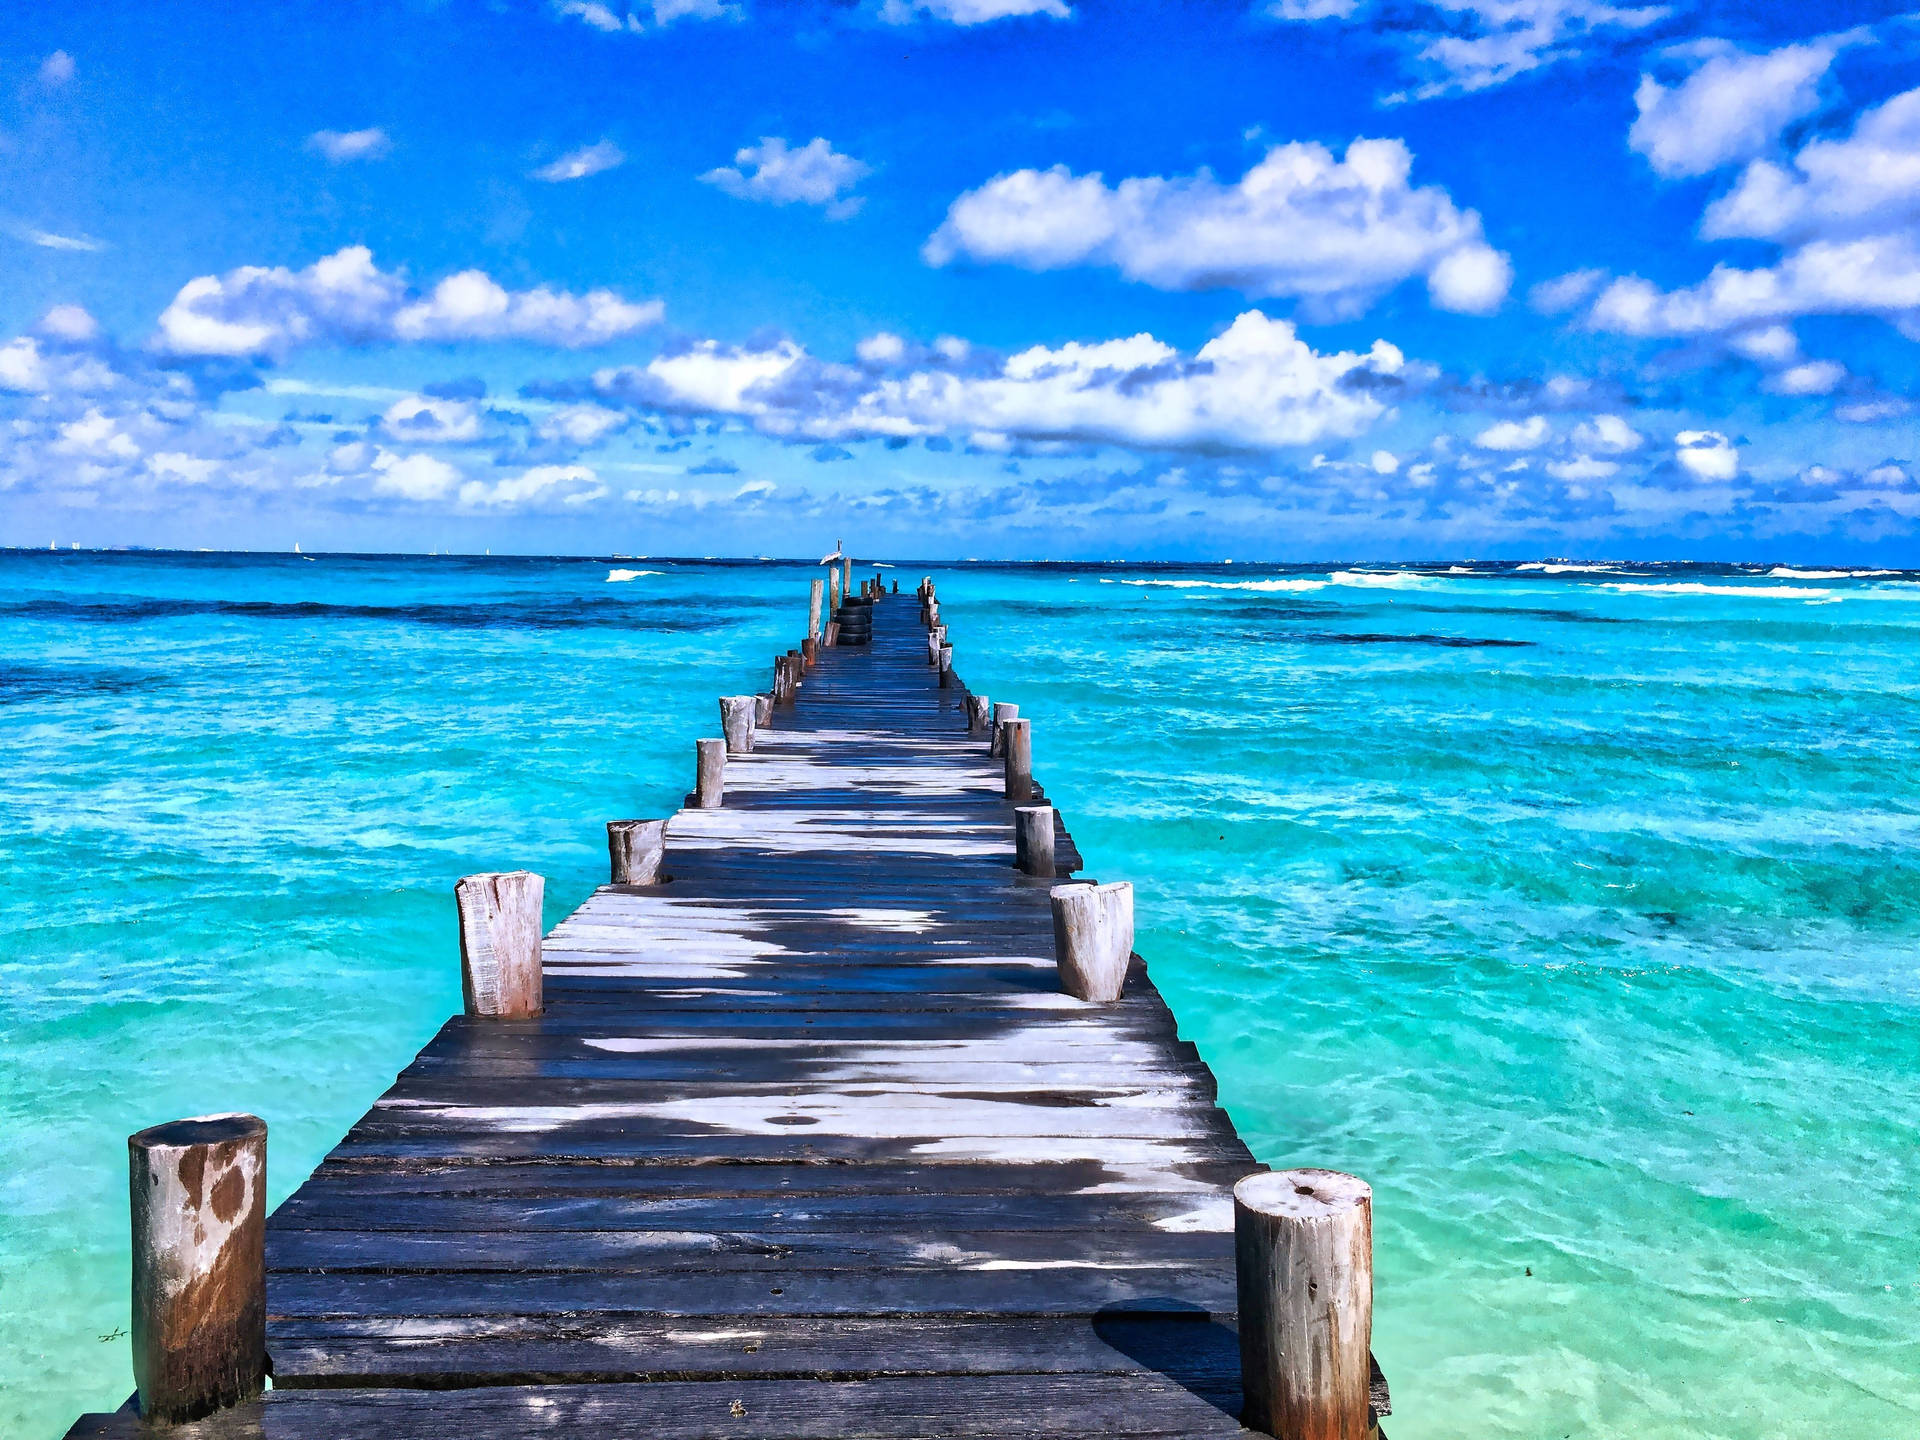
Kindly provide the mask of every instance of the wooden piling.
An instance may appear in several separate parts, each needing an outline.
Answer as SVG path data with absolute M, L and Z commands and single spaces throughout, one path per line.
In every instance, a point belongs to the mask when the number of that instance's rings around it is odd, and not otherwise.
M 542 1014 L 542 950 L 544 878 L 529 871 L 483 873 L 465 877 L 455 884 L 466 1013 L 470 1016 L 509 1019 L 531 1018 Z
M 1003 747 L 1005 790 L 1006 797 L 1017 805 L 1031 800 L 1034 791 L 1031 756 L 1031 720 L 1014 719 L 1007 722 L 1004 728 Z
M 827 624 L 824 636 L 824 643 L 827 648 L 833 648 L 837 647 L 840 626 L 837 621 L 831 621 Z
M 828 621 L 837 612 L 842 602 L 842 593 L 839 566 L 829 565 L 828 570 L 829 596 L 827 612 Z
M 1106 1004 L 1121 998 L 1134 940 L 1133 886 L 1128 881 L 1105 884 L 1075 884 L 1059 886 L 1050 891 L 1055 937 L 1056 961 L 1062 990 L 1080 1000 Z
M 967 728 L 969 735 L 986 735 L 991 727 L 991 702 L 986 695 L 971 694 L 966 697 Z
M 1234 1190 L 1236 1270 L 1244 1409 L 1243 1424 L 1283 1440 L 1366 1440 L 1373 1422 L 1370 1412 L 1372 1277 L 1370 1186 L 1352 1176 L 1331 1170 L 1303 1169 L 1248 1176 Z
M 723 804 L 726 743 L 723 738 L 704 738 L 696 741 L 696 785 L 691 797 L 691 808 L 706 809 L 720 808 Z
M 824 601 L 824 581 L 816 577 L 810 582 L 809 605 L 809 618 L 807 630 L 807 638 L 810 644 L 820 633 L 822 625 Z
M 813 669 L 818 663 L 818 652 L 819 640 L 814 636 L 810 635 L 803 640 L 801 650 L 802 657 L 805 668 L 809 670 Z
M 753 751 L 756 710 L 755 696 L 750 695 L 721 697 L 718 701 L 722 728 L 728 754 L 747 754 Z
M 992 707 L 992 719 L 989 749 L 990 757 L 1003 756 L 1005 751 L 1005 726 L 1018 717 L 1019 705 L 1007 702 L 996 702 Z
M 196 1419 L 261 1393 L 267 1368 L 265 1272 L 266 1124 L 254 1115 L 231 1113 L 181 1120 L 141 1130 L 128 1138 L 132 1250 L 132 1359 L 141 1417 L 165 1425 Z
M 771 693 L 757 693 L 753 696 L 754 702 L 754 717 L 756 729 L 771 724 L 773 703 Z
M 621 820 L 608 822 L 607 828 L 611 867 L 611 883 L 618 885 L 652 885 L 660 879 L 664 850 L 665 820 Z
M 952 674 L 953 646 L 943 643 L 939 648 L 937 660 L 939 676 L 939 684 L 942 689 L 950 688 L 952 683 Z
M 1050 877 L 1055 874 L 1055 813 L 1051 803 L 1046 805 L 1017 807 L 1015 811 L 1015 839 L 1016 865 L 1022 872 L 1030 875 Z

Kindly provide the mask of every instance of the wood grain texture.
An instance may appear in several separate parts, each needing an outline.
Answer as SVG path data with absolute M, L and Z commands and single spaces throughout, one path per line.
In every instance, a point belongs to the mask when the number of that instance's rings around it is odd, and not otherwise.
M 1005 763 L 984 745 L 989 710 L 928 665 L 914 596 L 872 604 L 872 644 L 822 647 L 797 696 L 730 756 L 708 741 L 708 804 L 668 820 L 663 883 L 602 886 L 544 939 L 545 1014 L 525 1021 L 451 1019 L 267 1225 L 267 1324 L 275 1387 L 262 1401 L 173 1432 L 180 1439 L 524 1435 L 677 1437 L 1192 1436 L 1241 1434 L 1231 1186 L 1258 1168 L 1216 1102 L 1213 1079 L 1136 961 L 1122 1001 L 1092 1007 L 1059 992 L 1048 878 L 1082 864 L 1057 813 L 1049 875 L 1017 869 Z M 122 1416 L 93 1416 L 74 1436 L 132 1435 Z

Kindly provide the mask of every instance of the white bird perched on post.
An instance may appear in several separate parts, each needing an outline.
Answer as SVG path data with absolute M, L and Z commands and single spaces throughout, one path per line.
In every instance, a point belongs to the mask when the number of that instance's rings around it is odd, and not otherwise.
M 818 563 L 823 565 L 832 564 L 840 561 L 844 558 L 842 549 L 844 541 L 836 540 L 836 549 L 830 554 L 822 558 Z

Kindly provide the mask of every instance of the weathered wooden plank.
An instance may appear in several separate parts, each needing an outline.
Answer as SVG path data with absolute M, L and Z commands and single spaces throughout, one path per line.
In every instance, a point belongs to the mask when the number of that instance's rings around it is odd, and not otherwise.
M 977 1374 L 1164 1374 L 1224 1398 L 1230 1412 L 1237 1409 L 1238 1347 L 1233 1327 L 1200 1319 L 1148 1316 L 979 1318 L 959 1317 L 764 1317 L 734 1325 L 614 1313 L 545 1317 L 469 1317 L 276 1321 L 270 1334 L 276 1385 L 282 1388 L 379 1384 L 442 1385 L 483 1377 L 491 1384 L 575 1383 L 795 1376 L 828 1379 Z
M 771 1262 L 796 1270 L 844 1270 L 861 1266 L 944 1271 L 1032 1266 L 1062 1268 L 1073 1265 L 1109 1268 L 1187 1267 L 1204 1261 L 1225 1265 L 1232 1259 L 1231 1231 L 1162 1231 L 1143 1224 L 1118 1233 L 1092 1234 L 1062 1226 L 1049 1230 L 974 1230 L 915 1224 L 916 1215 L 902 1210 L 889 1227 L 850 1231 L 788 1229 L 778 1221 L 752 1230 L 527 1228 L 302 1230 L 279 1226 L 268 1239 L 267 1266 L 277 1272 L 373 1273 L 482 1272 L 643 1272 L 761 1270 Z M 521 1218 L 502 1209 L 489 1223 L 504 1228 Z
M 527 1435 L 592 1436 L 602 1440 L 657 1440 L 665 1434 L 696 1440 L 915 1440 L 965 1436 L 1236 1436 L 1244 1433 L 1223 1402 L 1158 1373 L 938 1376 L 822 1383 L 808 1379 L 744 1379 L 457 1389 L 276 1389 L 255 1405 L 169 1430 L 174 1440 L 279 1440 L 283 1437 L 327 1436 L 334 1440 L 439 1440 L 522 1440 Z M 76 1440 L 131 1440 L 143 1434 L 136 1416 L 88 1417 L 88 1426 L 69 1433 Z

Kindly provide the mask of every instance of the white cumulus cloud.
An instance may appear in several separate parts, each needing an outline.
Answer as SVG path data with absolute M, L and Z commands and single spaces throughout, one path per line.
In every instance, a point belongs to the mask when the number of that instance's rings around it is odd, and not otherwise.
M 538 434 L 541 439 L 581 447 L 590 446 L 626 427 L 630 418 L 621 411 L 590 403 L 580 403 L 561 407 L 543 418 L 538 427 Z
M 71 343 L 84 343 L 99 337 L 99 326 L 94 317 L 83 307 L 73 304 L 57 304 L 49 308 L 39 323 L 38 329 L 46 335 Z
M 1739 452 L 1727 435 L 1714 431 L 1690 430 L 1679 432 L 1675 437 L 1675 457 L 1679 464 L 1698 480 L 1729 481 L 1737 476 L 1739 468 Z
M 617 167 L 626 161 L 624 152 L 611 140 L 603 139 L 595 144 L 580 147 L 533 171 L 533 178 L 550 183 L 558 183 L 582 179 Z
M 1004 448 L 1014 441 L 1106 443 L 1169 449 L 1260 450 L 1359 434 L 1389 409 L 1379 392 L 1406 368 L 1400 351 L 1381 340 L 1365 352 L 1319 353 L 1300 339 L 1291 324 L 1256 311 L 1245 312 L 1222 334 L 1188 357 L 1146 333 L 1108 341 L 1032 347 L 988 368 L 975 360 L 930 363 L 903 373 L 877 375 L 868 369 L 822 363 L 788 340 L 753 349 L 704 341 L 637 367 L 601 371 L 594 381 L 605 396 L 652 408 L 745 418 L 763 432 L 783 439 L 816 441 L 879 436 L 957 435 L 982 448 Z
M 373 457 L 370 467 L 374 474 L 373 491 L 419 501 L 433 500 L 445 497 L 461 479 L 460 473 L 453 465 L 432 455 L 421 453 L 401 456 L 380 448 Z
M 1771 240 L 1784 250 L 1777 263 L 1750 268 L 1719 264 L 1698 284 L 1667 291 L 1636 275 L 1615 279 L 1595 299 L 1586 320 L 1592 328 L 1648 337 L 1725 336 L 1737 351 L 1766 363 L 1784 364 L 1798 353 L 1788 324 L 1799 315 L 1876 315 L 1920 338 L 1920 88 L 1900 94 L 1862 113 L 1846 137 L 1810 141 L 1786 166 L 1762 158 L 1748 164 L 1735 188 L 1708 207 L 1702 226 L 1703 237 Z
M 1644 437 L 1619 416 L 1610 414 L 1598 414 L 1574 428 L 1572 441 L 1583 450 L 1596 450 L 1617 454 L 1637 450 L 1644 442 Z
M 1860 116 L 1851 134 L 1841 139 L 1815 139 L 1802 148 L 1787 167 L 1760 159 L 1749 166 L 1734 189 L 1709 207 L 1701 229 L 1706 238 L 1752 238 L 1789 242 L 1811 237 L 1886 233 L 1920 221 L 1920 88 L 1897 95 Z
M 866 363 L 880 365 L 897 363 L 905 357 L 906 345 L 901 336 L 888 332 L 879 332 L 858 342 L 855 348 L 857 356 Z
M 63 85 L 74 77 L 76 66 L 73 57 L 63 50 L 56 50 L 45 57 L 39 69 L 39 76 L 43 84 L 51 88 Z
M 519 475 L 491 483 L 470 480 L 461 485 L 458 498 L 462 504 L 474 507 L 507 508 L 553 500 L 570 507 L 592 503 L 610 493 L 592 469 L 578 465 L 543 465 L 530 468 Z
M 1042 15 L 1057 19 L 1066 19 L 1073 13 L 1062 0 L 885 0 L 879 13 L 882 20 L 891 24 L 906 24 L 923 15 L 962 26 L 970 26 L 1013 17 Z
M 1476 436 L 1474 442 L 1479 448 L 1505 452 L 1531 451 L 1538 448 L 1551 438 L 1551 427 L 1544 416 L 1536 415 L 1521 421 L 1502 421 L 1491 425 Z
M 323 130 L 315 132 L 309 137 L 308 146 L 335 164 L 382 158 L 390 151 L 391 141 L 384 129 L 374 127 L 350 132 Z
M 1770 378 L 1767 387 L 1781 394 L 1802 396 L 1825 395 L 1834 391 L 1848 377 L 1845 365 L 1829 360 L 1812 360 L 1788 367 Z
M 846 219 L 858 211 L 863 199 L 847 194 L 871 169 L 861 161 L 837 151 L 821 136 L 794 150 L 783 137 L 763 137 L 758 145 L 745 147 L 736 152 L 734 166 L 714 169 L 698 177 L 735 197 L 777 204 L 801 203 L 823 207 L 829 219 Z
M 1272 19 L 1296 22 L 1349 21 L 1405 47 L 1408 68 L 1422 81 L 1412 91 L 1386 98 L 1394 101 L 1481 90 L 1498 85 L 1548 64 L 1582 56 L 1603 31 L 1633 32 L 1654 24 L 1672 12 L 1669 5 L 1618 6 L 1599 0 L 1270 0 L 1262 9 Z
M 155 346 L 176 356 L 280 356 L 296 346 L 317 343 L 367 344 L 384 341 L 518 340 L 569 348 L 601 344 L 657 323 L 663 311 L 660 301 L 629 302 L 611 290 L 599 289 L 580 295 L 544 287 L 510 292 L 476 269 L 444 279 L 425 296 L 415 295 L 400 274 L 380 270 L 366 246 L 350 246 L 303 269 L 251 266 L 188 281 L 161 315 Z
M 1785 46 L 1764 54 L 1724 53 L 1712 56 L 1684 81 L 1669 88 L 1643 72 L 1634 98 L 1638 115 L 1628 134 L 1631 148 L 1646 156 L 1656 172 L 1669 177 L 1696 176 L 1759 153 L 1773 143 L 1788 124 L 1813 112 L 1820 103 L 1819 82 L 1842 47 L 1861 38 L 1854 34 Z
M 1424 274 L 1435 305 L 1476 314 L 1498 308 L 1512 280 L 1507 258 L 1486 245 L 1478 213 L 1458 208 L 1443 188 L 1409 184 L 1413 156 L 1402 140 L 1355 139 L 1340 160 L 1320 144 L 1296 142 L 1275 147 L 1236 183 L 1222 184 L 1204 169 L 1193 176 L 1129 178 L 1110 188 L 1098 173 L 1077 177 L 1063 166 L 1005 174 L 958 198 L 922 253 L 935 266 L 962 259 L 1042 270 L 1075 265 L 1111 265 L 1131 279 L 1167 290 L 1233 288 L 1255 296 L 1300 298 L 1316 318 L 1349 317 L 1401 281 Z
M 403 441 L 457 443 L 478 439 L 481 432 L 480 414 L 471 403 L 459 400 L 413 395 L 397 401 L 386 410 L 381 424 L 390 436 Z

